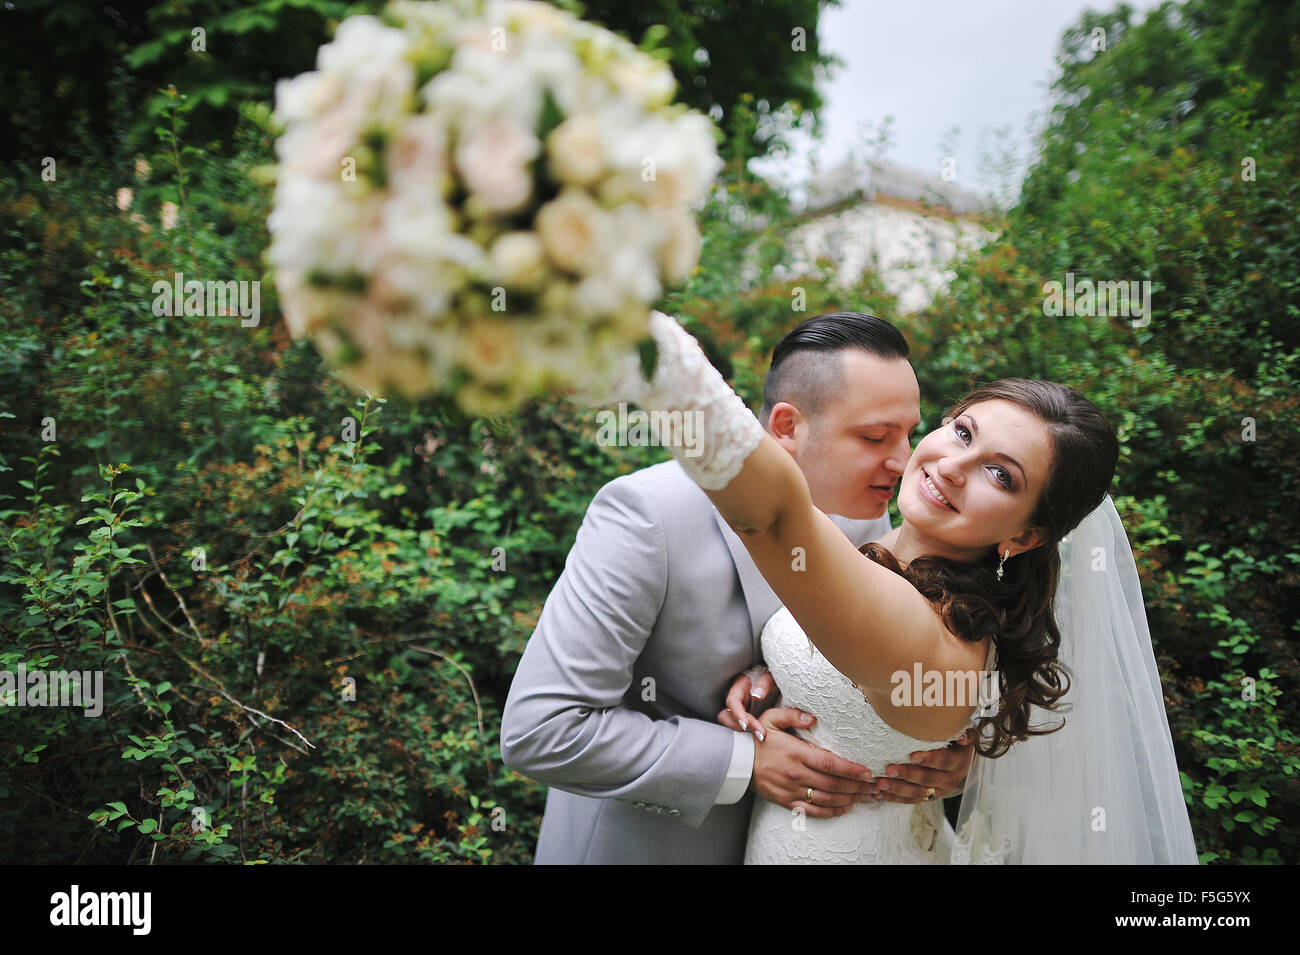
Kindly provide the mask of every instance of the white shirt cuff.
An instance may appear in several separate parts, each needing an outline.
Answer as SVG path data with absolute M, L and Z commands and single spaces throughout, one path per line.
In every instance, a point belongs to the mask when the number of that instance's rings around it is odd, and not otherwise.
M 725 781 L 715 801 L 715 805 L 728 805 L 737 803 L 747 792 L 753 772 L 754 756 L 754 740 L 749 733 L 733 732 L 733 750 Z

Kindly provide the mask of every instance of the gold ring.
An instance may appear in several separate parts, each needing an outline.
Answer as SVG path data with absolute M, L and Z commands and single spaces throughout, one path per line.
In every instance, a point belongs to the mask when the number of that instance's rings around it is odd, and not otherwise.
M 814 789 L 810 787 L 807 791 L 806 797 L 806 801 L 813 805 L 814 793 Z
M 936 793 L 936 789 L 933 787 L 928 787 L 926 791 L 926 800 L 934 800 Z

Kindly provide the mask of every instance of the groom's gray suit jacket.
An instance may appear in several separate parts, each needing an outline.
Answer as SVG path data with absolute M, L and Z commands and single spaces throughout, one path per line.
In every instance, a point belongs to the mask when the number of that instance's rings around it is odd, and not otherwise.
M 741 863 L 753 794 L 732 805 L 714 806 L 730 765 L 734 732 L 715 722 L 733 678 L 760 660 L 759 636 L 764 622 L 781 605 L 741 543 L 706 496 L 673 461 L 617 478 L 602 488 L 590 504 L 562 574 L 549 597 L 516 672 L 503 715 L 501 747 L 505 764 L 550 786 L 536 854 L 536 863 Z M 857 546 L 889 532 L 888 518 L 858 521 L 832 517 Z

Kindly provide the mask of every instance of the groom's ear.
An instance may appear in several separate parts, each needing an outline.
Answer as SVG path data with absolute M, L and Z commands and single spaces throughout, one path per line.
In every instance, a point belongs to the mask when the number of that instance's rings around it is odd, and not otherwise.
M 787 451 L 793 452 L 796 442 L 795 429 L 803 418 L 796 406 L 788 402 L 777 402 L 773 407 L 770 415 L 768 431 Z

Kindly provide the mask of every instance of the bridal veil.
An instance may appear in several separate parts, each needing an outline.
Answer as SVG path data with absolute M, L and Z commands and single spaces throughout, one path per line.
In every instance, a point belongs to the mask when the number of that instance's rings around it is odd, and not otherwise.
M 1137 570 L 1127 536 L 1110 496 L 1059 544 L 1062 562 L 1054 612 L 1062 635 L 1060 659 L 1070 676 L 1070 688 L 1057 712 L 1037 710 L 1030 724 L 1045 727 L 1066 723 L 1058 732 L 1016 743 L 997 760 L 975 756 L 960 809 L 952 858 L 953 864 L 1197 864 L 1197 857 L 1176 761 Z

